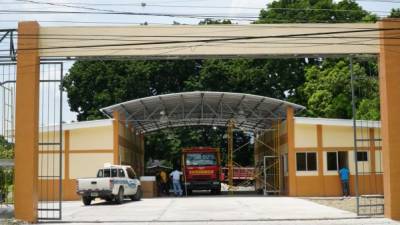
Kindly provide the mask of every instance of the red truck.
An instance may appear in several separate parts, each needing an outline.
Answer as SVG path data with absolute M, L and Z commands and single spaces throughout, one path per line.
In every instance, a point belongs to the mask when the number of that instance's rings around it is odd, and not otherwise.
M 206 147 L 192 147 L 190 148 L 186 148 L 182 150 L 182 170 L 184 173 L 184 186 L 188 194 L 192 194 L 192 190 L 211 190 L 211 193 L 216 194 L 221 194 L 221 186 L 222 174 L 220 152 L 218 148 Z

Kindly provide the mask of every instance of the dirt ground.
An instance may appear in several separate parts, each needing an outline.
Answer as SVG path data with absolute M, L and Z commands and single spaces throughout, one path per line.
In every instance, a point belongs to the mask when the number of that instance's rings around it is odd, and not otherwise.
M 345 197 L 347 198 L 339 197 L 311 197 L 307 198 L 303 198 L 319 204 L 337 208 L 340 209 L 352 212 L 357 213 L 357 206 L 356 201 L 357 201 L 355 197 Z M 360 214 L 382 214 L 383 212 L 383 202 L 383 198 L 377 198 L 373 197 L 375 198 L 360 198 L 360 205 L 366 205 L 366 207 L 360 207 Z

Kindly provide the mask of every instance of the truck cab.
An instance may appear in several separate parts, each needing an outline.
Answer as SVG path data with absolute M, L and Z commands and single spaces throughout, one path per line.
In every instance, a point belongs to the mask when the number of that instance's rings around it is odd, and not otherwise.
M 192 194 L 192 190 L 209 190 L 215 194 L 220 194 L 221 190 L 221 164 L 220 153 L 218 148 L 205 147 L 193 147 L 189 148 L 182 149 L 182 170 L 184 173 L 184 181 L 185 189 L 188 194 Z
M 85 205 L 90 205 L 92 200 L 98 198 L 103 199 L 107 201 L 114 201 L 119 204 L 122 203 L 125 197 L 128 197 L 135 201 L 140 200 L 142 195 L 141 188 L 141 184 L 134 171 L 130 166 L 118 165 L 113 165 L 106 163 L 103 168 L 100 168 L 97 173 L 97 176 L 92 178 L 81 178 L 77 179 L 77 194 L 82 196 L 82 200 Z

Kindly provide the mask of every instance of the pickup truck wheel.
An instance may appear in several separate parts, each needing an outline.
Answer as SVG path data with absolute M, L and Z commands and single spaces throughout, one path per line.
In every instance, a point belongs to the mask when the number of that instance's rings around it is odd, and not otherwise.
M 117 196 L 115 197 L 115 201 L 117 204 L 121 204 L 123 202 L 124 198 L 124 189 L 121 187 L 120 186 Z
M 142 196 L 142 191 L 140 186 L 138 186 L 137 191 L 132 197 L 131 195 L 131 200 L 134 201 L 140 201 L 140 200 Z
M 86 206 L 91 204 L 92 198 L 90 197 L 82 197 L 83 204 L 86 205 Z

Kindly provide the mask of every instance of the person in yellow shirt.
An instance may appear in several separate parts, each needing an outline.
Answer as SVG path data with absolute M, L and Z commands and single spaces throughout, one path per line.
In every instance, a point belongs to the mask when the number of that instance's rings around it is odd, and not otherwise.
M 163 170 L 161 170 L 160 173 L 160 180 L 161 188 L 161 192 L 167 195 L 169 195 L 168 181 L 168 177 L 166 172 Z

